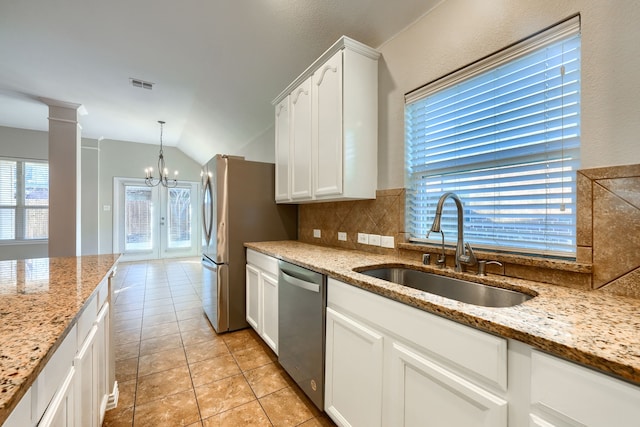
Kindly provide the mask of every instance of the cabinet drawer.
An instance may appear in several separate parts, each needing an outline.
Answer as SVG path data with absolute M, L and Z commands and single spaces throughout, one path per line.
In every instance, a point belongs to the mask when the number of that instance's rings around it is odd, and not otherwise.
M 637 426 L 640 419 L 640 387 L 634 386 L 625 382 L 578 365 L 534 350 L 531 356 L 531 397 L 532 419 L 540 418 L 562 425 L 586 425 L 595 427 L 617 426 L 615 427 Z
M 247 248 L 247 263 L 255 266 L 263 271 L 271 274 L 277 277 L 278 275 L 278 260 L 274 258 L 253 250 Z
M 507 391 L 507 341 L 501 338 L 403 304 L 340 282 L 330 278 L 327 298 L 329 307 L 340 307 L 368 321 L 426 352 L 435 359 L 457 371 L 462 375 L 476 380 L 485 385 L 498 391 Z

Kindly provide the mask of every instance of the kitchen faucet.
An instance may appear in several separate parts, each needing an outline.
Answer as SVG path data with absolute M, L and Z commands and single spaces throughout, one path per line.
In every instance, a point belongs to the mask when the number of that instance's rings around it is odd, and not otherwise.
M 457 232 L 458 234 L 455 255 L 455 272 L 462 272 L 462 265 L 471 266 L 476 264 L 477 260 L 469 243 L 464 243 L 463 226 L 463 209 L 462 202 L 458 196 L 452 192 L 446 192 L 439 199 L 436 209 L 435 217 L 429 233 L 432 232 L 442 233 L 441 228 L 441 220 L 443 205 L 447 198 L 452 198 L 456 204 L 457 212 Z M 443 253 L 444 251 L 444 241 L 443 243 Z

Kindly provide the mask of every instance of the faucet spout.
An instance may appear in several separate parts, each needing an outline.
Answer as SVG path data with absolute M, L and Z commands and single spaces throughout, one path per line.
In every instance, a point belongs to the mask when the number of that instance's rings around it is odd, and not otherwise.
M 457 210 L 457 231 L 458 235 L 457 240 L 455 258 L 455 271 L 459 272 L 462 271 L 462 264 L 472 266 L 476 264 L 477 260 L 469 243 L 464 243 L 464 232 L 463 228 L 464 218 L 462 201 L 454 192 L 445 192 L 440 198 L 437 205 L 434 220 L 431 227 L 430 232 L 441 232 L 441 220 L 443 207 L 446 200 L 450 197 L 455 202 Z

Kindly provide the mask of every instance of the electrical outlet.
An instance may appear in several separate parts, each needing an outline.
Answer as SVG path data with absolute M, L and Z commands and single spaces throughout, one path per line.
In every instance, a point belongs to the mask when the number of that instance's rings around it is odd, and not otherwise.
M 382 236 L 381 239 L 381 246 L 387 248 L 394 248 L 394 237 L 392 236 Z
M 313 237 L 316 238 L 321 238 L 321 230 L 319 229 L 314 229 L 313 232 Z
M 347 241 L 347 233 L 345 232 L 338 232 L 338 240 L 341 241 Z
M 369 235 L 365 233 L 358 233 L 357 238 L 358 243 L 365 244 L 369 244 Z
M 381 236 L 376 234 L 369 234 L 369 239 L 368 237 L 369 243 L 369 245 L 378 246 L 380 246 L 381 242 Z

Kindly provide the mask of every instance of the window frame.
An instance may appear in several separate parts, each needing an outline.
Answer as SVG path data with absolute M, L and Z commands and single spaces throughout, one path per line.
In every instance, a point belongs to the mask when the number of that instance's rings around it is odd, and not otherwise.
M 21 244 L 38 244 L 47 243 L 49 239 L 47 228 L 47 238 L 37 238 L 31 239 L 25 238 L 26 224 L 26 215 L 29 210 L 36 210 L 45 209 L 48 211 L 50 207 L 50 201 L 48 196 L 46 205 L 26 205 L 26 179 L 25 166 L 27 163 L 42 164 L 47 165 L 47 176 L 49 173 L 49 164 L 48 160 L 10 157 L 6 156 L 0 156 L 0 160 L 15 163 L 16 171 L 16 205 L 0 204 L 0 209 L 13 209 L 14 213 L 14 220 L 13 225 L 14 235 L 14 239 L 0 239 L 0 246 Z M 47 190 L 49 194 L 49 186 L 47 183 Z M 24 224 L 24 228 L 19 226 Z
M 441 77 L 405 94 L 405 131 L 408 127 L 407 109 L 410 105 L 426 98 L 434 94 L 502 66 L 559 41 L 564 40 L 576 35 L 580 36 L 580 15 L 575 15 L 559 23 L 544 29 L 499 51 L 480 59 L 445 76 Z M 427 237 L 413 235 L 414 230 L 411 225 L 410 210 L 412 193 L 414 189 L 414 182 L 419 181 L 411 175 L 409 140 L 405 133 L 405 143 L 407 147 L 405 151 L 405 185 L 407 192 L 405 225 L 409 235 L 408 242 L 415 243 L 441 244 L 440 234 Z M 574 243 L 573 252 L 565 251 L 539 250 L 525 247 L 499 246 L 484 244 L 475 244 L 471 244 L 478 249 L 507 253 L 515 253 L 523 255 L 546 256 L 568 259 L 575 259 L 577 248 Z M 568 195 L 576 198 L 575 177 L 576 170 L 572 170 L 574 175 L 573 186 L 573 192 Z M 444 244 L 449 247 L 456 245 L 450 237 Z M 577 232 L 577 226 L 574 222 L 573 235 L 575 240 Z M 435 205 L 428 211 L 435 210 Z M 577 217 L 576 211 L 573 218 Z

